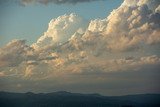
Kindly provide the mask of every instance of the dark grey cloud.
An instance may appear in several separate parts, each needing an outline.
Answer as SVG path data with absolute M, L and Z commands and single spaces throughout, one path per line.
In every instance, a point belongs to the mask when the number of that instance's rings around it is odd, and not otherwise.
M 59 4 L 75 4 L 85 2 L 99 1 L 105 1 L 103 0 L 20 0 L 20 1 L 22 5 L 26 5 L 34 3 L 46 4 L 45 5 L 50 3 Z
M 23 6 L 26 6 L 30 4 L 38 4 L 36 3 L 46 5 L 54 3 L 53 4 L 61 5 L 59 4 L 74 4 L 86 2 L 101 1 L 106 1 L 104 0 L 0 0 L 0 5 L 8 4 L 6 5 L 13 3 L 19 4 Z

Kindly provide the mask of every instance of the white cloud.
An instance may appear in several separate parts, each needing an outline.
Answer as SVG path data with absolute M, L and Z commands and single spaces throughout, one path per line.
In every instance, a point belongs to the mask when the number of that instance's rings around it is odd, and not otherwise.
M 142 1 L 136 0 L 125 0 L 120 7 L 112 11 L 110 15 L 105 19 L 100 20 L 100 19 L 92 21 L 91 22 L 88 28 L 88 30 L 92 32 L 96 35 L 104 35 L 101 37 L 105 38 L 106 46 L 108 50 L 113 51 L 132 51 L 136 49 L 140 49 L 138 47 L 147 46 L 149 40 L 151 44 L 155 44 L 155 45 L 159 43 L 158 35 L 160 28 L 160 14 L 158 13 L 159 7 L 160 2 L 157 0 L 152 1 L 148 0 L 140 0 Z M 88 39 L 94 37 L 89 35 L 95 35 L 93 34 L 88 34 L 88 36 L 85 35 Z M 158 39 L 153 39 L 153 38 L 157 38 Z
M 93 20 L 89 23 L 75 14 L 63 15 L 50 21 L 48 29 L 36 42 L 30 46 L 26 45 L 25 40 L 13 40 L 1 48 L 0 49 L 0 76 L 2 81 L 0 83 L 4 87 L 0 87 L 1 90 L 5 90 L 16 91 L 21 88 L 22 90 L 29 91 L 41 90 L 39 92 L 58 90 L 66 89 L 73 90 L 88 90 L 88 92 L 100 90 L 108 93 L 108 89 L 112 90 L 113 93 L 123 89 L 124 93 L 126 94 L 126 89 L 135 91 L 135 86 L 138 92 L 149 92 L 145 87 L 150 88 L 154 86 L 159 86 L 160 53 L 159 49 L 160 41 L 160 25 L 159 0 L 135 0 L 125 0 L 123 4 L 112 12 L 106 19 L 97 19 Z M 141 87 L 144 88 L 142 91 Z M 95 87 L 90 87 L 92 85 Z M 154 84 L 147 84 L 152 83 Z
M 160 43 L 160 30 L 156 31 L 154 31 L 149 37 L 147 42 L 152 45 L 157 44 L 159 45 Z
M 148 56 L 150 50 L 143 50 L 145 47 L 150 46 L 159 45 L 160 41 L 160 37 L 159 12 L 159 5 L 158 5 L 147 0 L 142 1 L 134 0 L 125 0 L 123 4 L 117 9 L 113 10 L 110 15 L 106 18 L 101 20 L 101 19 L 92 20 L 89 24 L 86 21 L 75 14 L 63 15 L 50 21 L 48 29 L 37 41 L 37 42 L 30 46 L 27 46 L 23 40 L 16 40 L 12 41 L 4 47 L 0 49 L 0 67 L 7 68 L 4 70 L 21 71 L 26 71 L 19 74 L 34 79 L 37 77 L 40 79 L 44 77 L 46 78 L 53 77 L 57 75 L 63 76 L 69 74 L 95 73 L 99 72 L 100 73 L 126 71 L 133 71 L 138 68 L 160 64 L 159 56 L 158 52 L 154 54 L 158 56 Z M 135 58 L 123 58 L 126 56 L 130 56 L 130 51 Z M 147 53 L 137 54 L 137 49 L 141 50 Z M 160 3 L 158 2 L 155 0 L 156 3 Z M 12 72 L 6 72 L 9 73 L 14 73 Z M 141 57 L 146 56 L 148 57 Z
M 25 67 L 24 71 L 25 71 L 22 77 L 30 79 L 35 79 L 33 80 L 41 79 L 39 80 L 47 78 L 48 76 L 52 75 L 53 70 L 51 65 L 48 64 L 44 62 L 42 62 L 36 65 L 34 65 L 32 64 L 33 65 L 23 66 Z
M 80 17 L 73 13 L 69 15 L 65 15 L 57 17 L 59 18 L 53 19 L 51 20 L 49 24 L 48 30 L 44 33 L 44 35 L 39 38 L 37 42 L 37 43 L 34 44 L 33 47 L 38 47 L 36 48 L 40 47 L 40 48 L 48 46 L 57 45 L 60 43 L 64 43 L 64 42 L 68 41 L 75 32 L 79 32 L 83 33 L 86 28 L 88 24 L 87 25 L 87 21 L 86 21 Z
M 48 61 L 48 63 L 52 65 L 61 66 L 61 71 L 76 72 L 80 72 L 81 73 L 87 69 L 87 71 L 94 71 L 96 66 L 97 71 L 101 71 L 106 72 L 111 71 L 124 71 L 135 68 L 145 66 L 146 63 L 152 65 L 149 62 L 154 62 L 150 60 L 147 62 L 143 61 L 141 59 L 134 59 L 130 60 L 122 59 L 109 60 L 106 54 L 109 54 L 109 52 L 123 52 L 125 53 L 129 51 L 136 52 L 133 50 L 142 49 L 146 49 L 142 47 L 146 47 L 151 44 L 154 45 L 159 45 L 159 23 L 160 19 L 158 17 L 160 16 L 158 12 L 157 14 L 158 6 L 155 2 L 160 3 L 156 1 L 151 2 L 147 0 L 142 1 L 134 0 L 133 1 L 129 0 L 125 0 L 123 4 L 119 8 L 115 10 L 106 18 L 101 20 L 101 19 L 92 20 L 84 34 L 83 33 L 79 33 L 76 31 L 80 28 L 83 28 L 84 24 L 79 26 L 79 24 L 79 23 L 83 23 L 82 19 L 74 15 L 65 15 L 51 21 L 48 29 L 46 33 L 39 40 L 43 42 L 43 38 L 49 37 L 46 35 L 51 35 L 50 38 L 46 38 L 52 41 L 48 44 L 50 44 L 57 40 L 58 41 L 63 43 L 66 42 L 65 44 L 59 45 L 56 49 L 57 53 L 59 57 L 55 60 Z M 70 23 L 67 21 L 71 16 L 75 17 L 75 21 L 74 20 L 70 27 L 69 25 L 66 29 L 66 24 L 61 24 L 65 22 Z M 59 25 L 62 30 L 56 34 L 52 35 L 55 30 L 59 29 Z M 75 24 L 76 21 L 78 26 L 74 30 L 72 28 Z M 67 36 L 62 33 L 72 31 Z M 159 59 L 158 61 L 153 64 L 159 64 Z M 54 50 L 49 52 L 54 53 Z M 84 53 L 82 58 L 82 54 L 78 53 Z M 111 55 L 113 59 L 114 56 Z M 155 57 L 159 58 L 158 56 Z M 147 51 L 149 50 L 144 50 Z
M 155 10 L 156 13 L 160 13 L 160 4 Z
M 107 20 L 106 19 L 100 20 L 102 19 L 94 19 L 96 20 L 91 20 L 91 21 L 89 25 L 88 30 L 92 32 L 100 32 L 104 31 L 105 28 L 106 30 L 107 24 Z
M 151 55 L 153 56 L 144 57 L 140 58 L 140 63 L 145 64 L 151 64 L 160 63 L 160 58 L 155 55 Z

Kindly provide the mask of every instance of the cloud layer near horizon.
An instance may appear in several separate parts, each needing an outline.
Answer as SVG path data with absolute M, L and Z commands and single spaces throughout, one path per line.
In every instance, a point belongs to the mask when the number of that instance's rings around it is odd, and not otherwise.
M 72 78 L 82 75 L 89 75 L 114 73 L 137 72 L 145 72 L 147 67 L 150 72 L 154 72 L 158 70 L 160 65 L 160 56 L 159 52 L 160 42 L 160 2 L 157 0 L 150 1 L 150 0 L 125 0 L 120 7 L 112 11 L 110 15 L 104 19 L 98 19 L 92 20 L 88 22 L 74 13 L 68 15 L 66 14 L 53 19 L 49 22 L 48 29 L 37 41 L 30 46 L 26 45 L 25 40 L 14 40 L 9 43 L 0 49 L 0 76 L 4 78 L 12 76 L 24 79 L 37 81 L 40 80 L 48 80 L 61 81 L 66 83 L 67 82 L 60 79 L 64 77 L 68 80 L 68 84 L 73 83 L 83 83 L 83 80 L 78 81 L 74 82 L 67 79 Z M 88 76 L 92 81 L 93 77 Z M 104 77 L 100 79 L 106 80 Z

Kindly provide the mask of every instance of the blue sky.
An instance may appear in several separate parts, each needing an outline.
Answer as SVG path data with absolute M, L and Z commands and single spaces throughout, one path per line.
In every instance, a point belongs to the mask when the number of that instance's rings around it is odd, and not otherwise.
M 0 8 L 0 15 L 1 13 L 0 22 L 0 46 L 1 46 L 7 43 L 13 39 L 23 39 L 27 40 L 27 43 L 30 44 L 34 42 L 47 30 L 49 21 L 52 19 L 64 14 L 75 13 L 84 18 L 88 20 L 99 18 L 103 18 L 107 17 L 112 10 L 116 8 L 121 4 L 123 0 L 107 0 L 103 1 L 98 1 L 86 3 L 79 3 L 74 5 L 72 4 L 64 4 L 58 5 L 51 3 L 47 5 L 39 4 L 31 4 L 27 6 L 23 6 L 17 3 L 13 2 L 1 3 Z

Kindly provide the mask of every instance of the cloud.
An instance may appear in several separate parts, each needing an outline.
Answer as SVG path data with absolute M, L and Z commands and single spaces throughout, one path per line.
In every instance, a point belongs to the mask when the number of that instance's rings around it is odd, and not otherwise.
M 153 0 L 151 3 L 150 0 L 124 0 L 124 3 L 119 7 L 111 12 L 109 16 L 103 19 L 94 19 L 89 22 L 80 17 L 74 13 L 70 14 L 66 14 L 53 19 L 49 23 L 48 28 L 46 32 L 34 43 L 30 46 L 26 44 L 25 40 L 14 40 L 10 42 L 1 48 L 0 49 L 0 75 L 6 82 L 8 78 L 13 78 L 18 81 L 30 81 L 35 84 L 33 87 L 38 90 L 44 88 L 37 88 L 36 84 L 40 84 L 43 86 L 50 87 L 50 89 L 56 88 L 63 89 L 59 86 L 72 86 L 79 85 L 85 87 L 85 85 L 89 86 L 92 82 L 96 87 L 98 83 L 105 90 L 108 85 L 108 80 L 112 85 L 116 80 L 115 84 L 126 89 L 125 87 L 118 85 L 119 81 L 123 81 L 124 85 L 128 85 L 131 83 L 142 85 L 145 87 L 143 83 L 146 83 L 148 87 L 148 82 L 152 82 L 159 85 L 158 73 L 160 62 L 159 46 L 160 44 L 160 19 L 160 15 L 159 10 L 160 4 L 158 0 Z M 153 74 L 157 75 L 156 82 L 154 77 L 149 74 Z M 12 87 L 7 89 L 13 89 Z M 28 2 L 33 2 L 29 0 Z M 123 75 L 122 77 L 118 75 Z
M 39 79 L 41 80 L 44 79 L 49 76 L 50 76 L 52 69 L 53 71 L 52 66 L 48 65 L 50 64 L 44 63 L 41 63 L 37 64 L 35 66 L 35 64 L 24 66 L 25 67 L 23 76 L 21 77 L 28 78 L 36 80 L 40 80 Z
M 92 32 L 100 32 L 104 31 L 105 28 L 106 30 L 107 24 L 107 20 L 106 19 L 100 20 L 102 19 L 94 19 L 96 20 L 91 20 L 91 21 L 89 25 L 88 30 Z
M 26 52 L 31 50 L 31 48 L 25 44 L 25 40 L 13 40 L 5 46 L 0 49 L 0 67 L 13 67 L 18 65 L 24 61 L 25 59 L 26 61 Z
M 102 36 L 99 38 L 103 38 L 106 43 L 106 50 L 115 51 L 115 52 L 120 51 L 120 52 L 127 51 L 133 51 L 144 47 L 148 45 L 148 43 L 151 44 L 155 44 L 153 45 L 159 44 L 159 39 L 160 21 L 160 14 L 158 13 L 160 2 L 157 0 L 152 1 L 148 0 L 141 1 L 137 0 L 125 0 L 120 7 L 112 11 L 111 13 L 108 17 L 104 19 L 100 19 L 92 20 L 89 25 L 87 33 L 89 30 L 91 33 L 86 34 L 82 37 L 89 39 L 94 38 L 93 35 L 97 35 Z M 152 38 L 158 38 L 156 39 L 152 40 L 154 39 Z M 103 44 L 101 45 L 104 45 L 104 41 Z M 89 41 L 92 42 L 92 41 L 93 40 Z
M 72 35 L 76 32 L 83 33 L 85 30 L 88 24 L 88 22 L 77 15 L 73 13 L 68 15 L 67 14 L 60 16 L 57 18 L 51 20 L 49 24 L 48 29 L 44 34 L 44 35 L 39 38 L 37 42 L 37 43 L 34 44 L 33 47 L 38 47 L 36 48 L 40 47 L 40 48 L 49 46 L 56 45 L 64 43 L 70 39 Z
M 59 4 L 75 4 L 79 3 L 86 2 L 99 1 L 97 0 L 20 0 L 20 1 L 22 5 L 26 5 L 30 4 L 35 3 L 45 4 L 46 5 L 50 3 Z M 102 1 L 104 0 L 100 0 Z
M 2 72 L 0 72 L 0 77 L 4 77 L 6 75 Z
M 99 59 L 108 59 L 106 54 L 110 55 L 114 58 L 115 57 L 109 53 L 130 52 L 136 53 L 134 51 L 145 49 L 145 47 L 159 45 L 160 41 L 159 37 L 160 27 L 159 23 L 160 19 L 159 8 L 159 2 L 155 1 L 151 2 L 147 0 L 143 1 L 139 1 L 135 0 L 131 1 L 129 0 L 125 0 L 120 7 L 112 11 L 108 17 L 104 19 L 98 19 L 92 20 L 88 22 L 74 13 L 70 14 L 66 14 L 58 17 L 58 18 L 53 19 L 49 22 L 48 29 L 37 41 L 37 42 L 31 45 L 32 46 L 27 46 L 24 41 L 15 40 L 17 41 L 12 41 L 1 49 L 0 59 L 0 63 L 1 67 L 8 67 L 6 66 L 12 67 L 20 65 L 25 62 L 29 67 L 29 65 L 36 66 L 43 63 L 46 65 L 52 65 L 54 70 L 58 66 L 64 66 L 64 70 L 69 68 L 65 67 L 65 66 L 69 66 L 73 64 L 78 64 L 77 69 L 83 65 L 84 61 L 88 61 L 87 65 L 94 60 L 99 63 Z M 151 50 L 143 50 L 148 52 Z M 15 59 L 19 59 L 15 61 Z
M 21 64 L 34 65 L 38 63 L 39 62 L 43 61 L 52 60 L 56 59 L 57 56 L 51 55 L 44 56 L 46 55 L 43 51 L 43 54 L 35 51 L 36 50 L 31 47 L 27 45 L 26 46 L 26 41 L 24 40 L 13 40 L 1 48 L 0 49 L 0 71 L 5 70 L 7 68 L 11 68 L 11 69 L 15 67 L 15 68 L 17 67 L 18 68 Z
M 49 25 L 47 32 L 37 41 L 36 45 L 41 48 L 34 48 L 38 50 L 43 50 L 42 48 L 48 46 L 44 50 L 50 52 L 46 54 L 54 53 L 59 57 L 55 60 L 47 61 L 48 64 L 54 66 L 52 68 L 54 72 L 58 72 L 60 70 L 62 74 L 67 72 L 68 74 L 85 73 L 89 72 L 93 73 L 98 72 L 114 72 L 132 70 L 140 68 L 144 66 L 149 65 L 159 64 L 159 56 L 152 56 L 141 58 L 134 59 L 134 58 L 125 59 L 121 58 L 115 59 L 114 60 L 114 55 L 111 55 L 113 53 L 117 53 L 122 52 L 127 54 L 127 52 L 131 52 L 135 53 L 135 51 L 145 49 L 145 47 L 159 45 L 160 41 L 159 40 L 159 29 L 160 31 L 159 22 L 159 18 L 158 8 L 157 1 L 151 2 L 147 0 L 145 1 L 139 1 L 135 0 L 131 1 L 129 0 L 125 0 L 120 7 L 114 10 L 107 18 L 103 19 L 99 19 L 91 20 L 89 24 L 83 24 L 86 22 L 81 18 L 74 14 L 64 15 L 52 20 Z M 111 56 L 113 59 L 109 59 L 107 55 Z M 145 58 L 151 59 L 153 60 L 144 60 Z M 158 59 L 156 61 L 152 61 L 156 58 Z M 149 52 L 149 50 L 145 50 L 143 51 Z M 69 22 L 71 18 L 73 21 Z M 33 47 L 36 47 L 34 43 Z M 61 70 L 57 68 L 59 66 Z M 64 32 L 69 32 L 67 34 Z M 88 29 L 86 26 L 88 25 Z
M 87 44 L 92 44 L 96 43 L 96 45 L 98 44 L 95 54 L 103 53 L 104 52 L 99 52 L 97 51 L 104 50 L 112 52 L 119 52 L 139 50 L 150 45 L 157 45 L 160 43 L 159 39 L 160 21 L 160 15 L 159 10 L 160 2 L 157 0 L 149 1 L 151 0 L 145 0 L 141 1 L 137 0 L 124 0 L 124 1 L 121 6 L 111 12 L 111 14 L 106 18 L 102 19 L 98 19 L 92 20 L 88 22 L 74 13 L 70 14 L 66 14 L 58 17 L 59 18 L 52 19 L 49 24 L 48 29 L 37 41 L 37 42 L 32 45 L 33 48 L 41 50 L 48 50 L 49 48 L 53 48 L 57 47 L 57 45 L 65 43 L 69 41 L 71 37 L 78 34 L 82 35 L 79 38 L 78 42 L 73 42 L 73 39 L 72 41 L 72 45 L 70 45 L 71 47 L 76 48 L 89 47 L 84 45 Z M 58 1 L 48 1 L 48 0 L 45 2 L 73 2 L 73 1 L 63 1 L 64 0 Z M 26 2 L 39 2 L 41 1 L 31 0 L 26 0 Z M 74 1 L 75 2 L 81 2 L 75 0 Z M 97 41 L 101 39 L 101 42 Z M 85 1 L 80 1 L 83 2 Z

